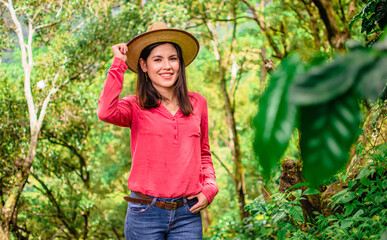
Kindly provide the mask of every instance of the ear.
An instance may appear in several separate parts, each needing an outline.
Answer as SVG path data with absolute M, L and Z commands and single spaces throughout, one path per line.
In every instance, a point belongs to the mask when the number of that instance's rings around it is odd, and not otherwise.
M 144 73 L 147 72 L 147 65 L 145 60 L 141 58 L 140 57 L 139 61 L 141 68 Z

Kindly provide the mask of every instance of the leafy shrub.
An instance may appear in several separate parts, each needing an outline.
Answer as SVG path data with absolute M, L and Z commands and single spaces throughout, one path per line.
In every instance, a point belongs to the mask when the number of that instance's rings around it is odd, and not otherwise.
M 307 195 L 313 195 L 317 191 L 310 189 L 303 191 L 300 188 L 292 192 L 282 193 L 275 193 L 270 198 L 265 200 L 262 195 L 257 198 L 245 208 L 250 211 L 251 216 L 241 222 L 230 216 L 224 218 L 217 224 L 211 227 L 209 239 L 286 239 L 363 239 L 383 239 L 382 234 L 387 232 L 387 179 L 386 162 L 387 144 L 386 143 L 377 147 L 372 157 L 374 161 L 369 165 L 362 169 L 355 179 L 348 181 L 348 187 L 328 199 L 328 207 L 334 212 L 328 216 L 315 211 L 316 216 L 314 219 L 304 218 L 300 202 Z

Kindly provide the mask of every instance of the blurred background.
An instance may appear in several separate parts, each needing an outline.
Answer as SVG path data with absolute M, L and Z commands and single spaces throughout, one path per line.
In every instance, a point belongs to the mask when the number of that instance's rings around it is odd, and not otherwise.
M 0 210 L 0 239 L 124 239 L 124 222 L 127 204 L 122 197 L 130 194 L 126 185 L 131 165 L 130 147 L 130 129 L 109 125 L 98 120 L 96 113 L 100 93 L 112 60 L 111 45 L 124 42 L 145 31 L 152 22 L 163 21 L 171 28 L 185 29 L 197 37 L 201 46 L 198 57 L 187 69 L 188 88 L 205 96 L 208 101 L 211 152 L 220 191 L 213 202 L 202 214 L 205 239 L 373 239 L 386 239 L 387 207 L 385 97 L 387 44 L 381 37 L 387 21 L 387 1 L 309 0 L 203 0 L 117 1 L 95 0 L 46 0 L 10 1 L 0 0 Z M 329 152 L 321 152 L 322 165 L 313 165 L 310 176 L 318 185 L 309 186 L 304 180 L 302 158 L 314 163 L 306 154 L 315 152 L 309 144 L 318 133 L 324 134 L 323 144 Z M 126 71 L 122 96 L 134 93 L 136 74 Z M 309 116 L 327 116 L 322 126 L 307 126 L 302 122 L 314 122 Z M 287 87 L 294 80 L 296 88 L 294 96 L 306 96 L 299 99 L 287 98 Z M 366 93 L 341 101 L 351 89 L 365 89 Z M 253 143 L 261 141 L 273 147 L 262 147 L 254 153 Z M 327 79 L 309 93 L 314 79 Z M 278 161 L 264 158 L 261 151 L 277 156 Z M 270 137 L 257 130 L 260 125 L 270 132 Z M 316 104 L 323 104 L 323 112 L 314 111 Z M 295 103 L 296 113 L 287 115 Z M 300 135 L 309 140 L 300 145 Z M 255 118 L 259 109 L 266 113 Z M 276 98 L 281 104 L 276 107 Z

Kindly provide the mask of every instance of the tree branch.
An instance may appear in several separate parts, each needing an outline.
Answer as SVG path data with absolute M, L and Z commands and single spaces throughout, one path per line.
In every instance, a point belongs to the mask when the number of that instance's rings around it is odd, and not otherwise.
M 32 96 L 30 85 L 30 77 L 31 62 L 28 62 L 28 56 L 26 50 L 26 46 L 24 41 L 23 30 L 14 10 L 11 0 L 8 0 L 8 4 L 3 1 L 2 1 L 7 7 L 10 13 L 12 20 L 14 23 L 16 27 L 15 32 L 17 34 L 21 51 L 22 59 L 22 64 L 24 71 L 24 75 L 25 79 L 24 84 L 24 89 L 25 95 L 27 102 L 30 121 L 31 133 L 32 136 L 36 125 L 37 121 L 36 111 L 34 106 L 34 102 Z
M 40 111 L 39 117 L 37 125 L 37 129 L 39 129 L 40 130 L 43 120 L 45 116 L 47 107 L 50 100 L 52 94 L 56 93 L 58 91 L 58 87 L 55 87 L 57 81 L 59 76 L 60 71 L 65 68 L 63 67 L 65 66 L 61 66 L 58 70 L 54 78 L 53 82 L 53 86 L 44 100 L 43 105 Z
M 306 0 L 301 0 L 309 16 L 313 35 L 315 41 L 315 45 L 316 49 L 320 49 L 321 41 L 320 37 L 319 32 L 317 21 L 317 20 L 314 13 L 312 13 L 312 12 L 309 5 L 304 1 Z
M 225 169 L 229 176 L 232 180 L 234 183 L 235 185 L 236 183 L 236 181 L 233 175 L 229 170 L 227 167 L 223 162 L 217 155 L 217 154 L 214 153 L 216 152 L 210 151 L 213 156 L 218 160 L 224 169 Z
M 253 15 L 253 18 L 265 35 L 270 45 L 276 54 L 275 57 L 279 58 L 283 58 L 284 57 L 274 40 L 269 31 L 266 27 L 265 24 L 265 22 L 262 16 L 258 16 L 255 8 L 246 0 L 242 0 L 242 1 L 251 11 Z
M 82 180 L 88 190 L 91 191 L 89 180 L 89 173 L 86 168 L 87 168 L 87 164 L 86 157 L 79 151 L 75 147 L 71 145 L 63 139 L 62 139 L 58 137 L 54 136 L 54 134 L 47 132 L 46 134 L 48 141 L 55 144 L 60 145 L 66 148 L 67 148 L 74 154 L 78 157 L 80 165 L 80 173 L 79 175 L 75 168 L 73 168 L 73 169 Z M 86 172 L 85 174 L 84 172 L 84 168 Z
M 37 30 L 38 29 L 47 27 L 55 25 L 61 22 L 61 20 L 57 20 L 59 21 L 53 22 L 48 24 L 40 25 L 34 28 L 34 30 Z
M 75 228 L 71 226 L 70 222 L 64 214 L 59 204 L 56 200 L 52 192 L 44 182 L 40 179 L 38 175 L 32 172 L 31 173 L 31 174 L 41 185 L 44 189 L 47 197 L 48 197 L 50 201 L 53 205 L 57 212 L 57 216 L 59 219 L 66 227 L 69 231 L 74 237 L 78 238 L 78 233 Z
M 4 4 L 7 8 L 9 8 L 7 3 L 5 1 L 1 0 L 0 1 L 0 2 Z

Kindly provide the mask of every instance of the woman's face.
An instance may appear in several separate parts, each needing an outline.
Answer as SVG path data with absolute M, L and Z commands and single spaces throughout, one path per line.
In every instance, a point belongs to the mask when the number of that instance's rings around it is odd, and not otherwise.
M 158 92 L 170 91 L 174 89 L 174 85 L 178 78 L 179 74 L 179 69 L 180 65 L 178 56 L 176 48 L 170 43 L 165 43 L 154 48 L 150 53 L 146 61 L 141 58 L 140 61 L 140 65 L 143 71 L 147 73 L 153 85 Z

